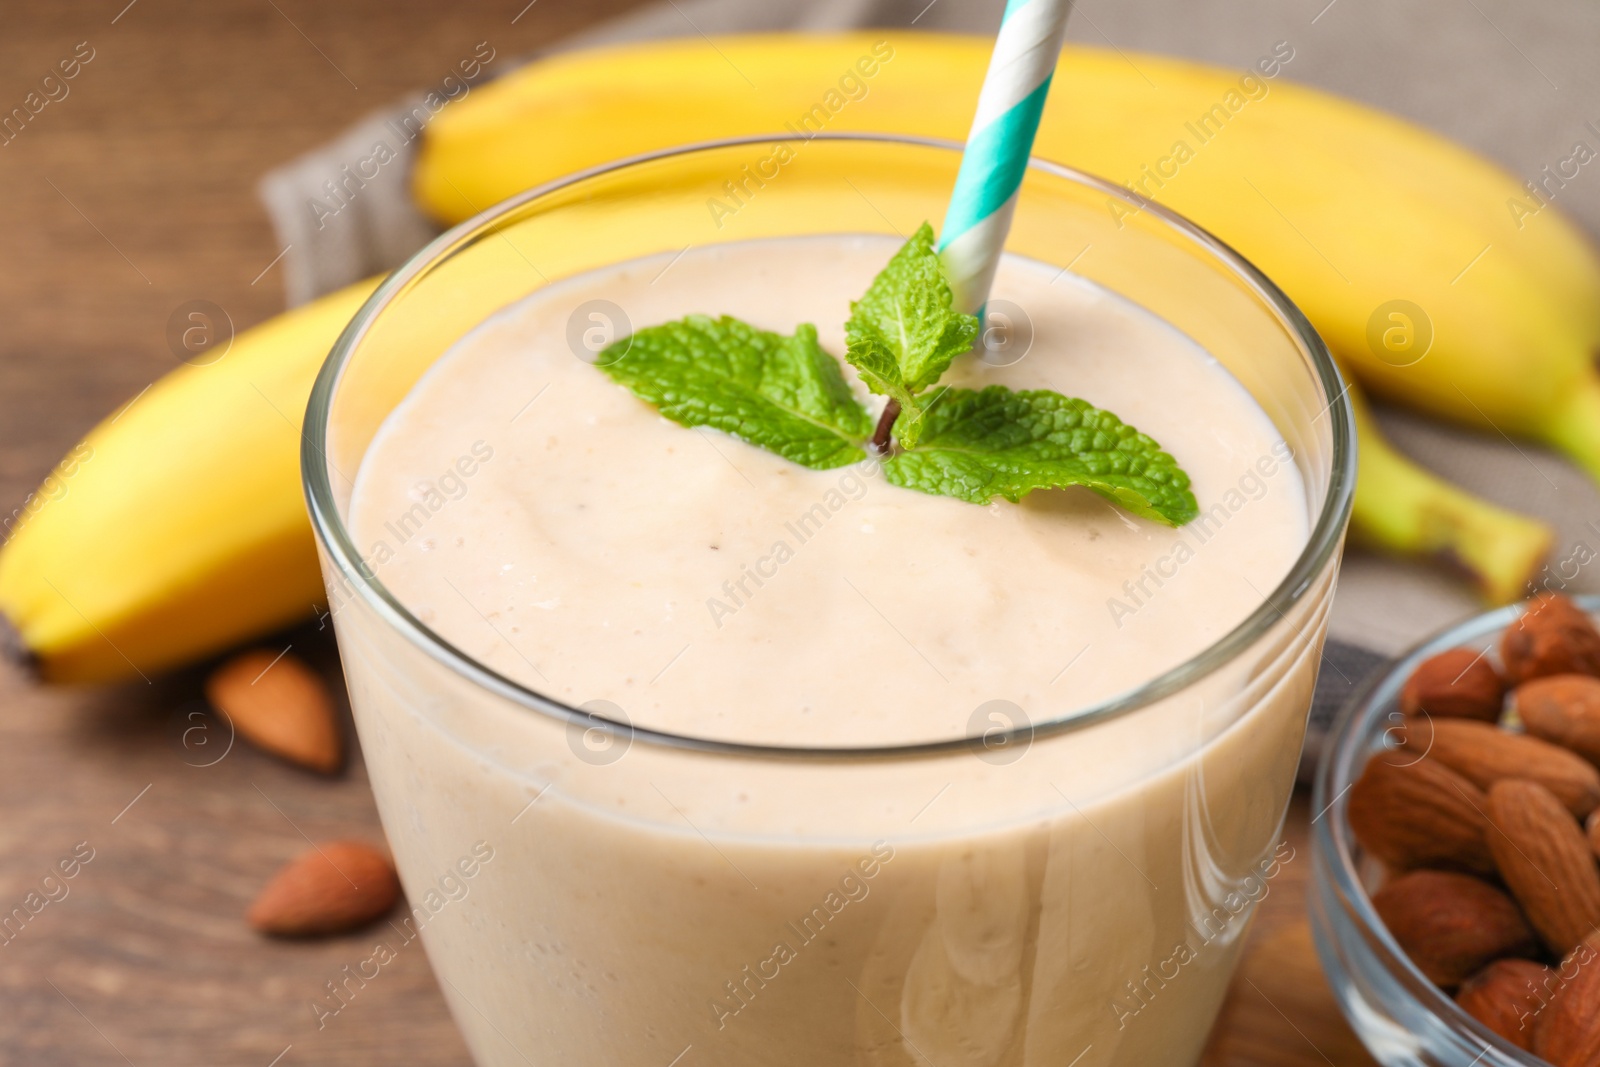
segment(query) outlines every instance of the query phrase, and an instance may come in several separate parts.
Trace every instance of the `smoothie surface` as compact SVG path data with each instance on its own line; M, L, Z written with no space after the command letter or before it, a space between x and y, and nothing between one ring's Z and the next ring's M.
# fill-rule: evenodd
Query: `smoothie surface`
M872 463L815 472L720 433L672 424L573 352L572 327L616 333L615 305L636 329L695 313L728 314L784 334L810 321L827 350L842 357L848 310L899 245L892 237L839 236L734 243L647 258L553 284L491 318L450 350L385 422L358 472L350 517L356 542L381 581L420 621L493 670L568 705L607 700L637 726L720 740L821 747L902 744L962 737L1022 714L1037 724L1134 688L1204 649L1243 621L1286 574L1309 537L1306 493L1288 448L1267 417L1226 369L1163 321L1061 269L1011 257L1001 263L993 293L1031 321L1032 344L1017 362L1001 367L963 356L941 384L1051 389L1109 410L1154 438L1189 472L1202 517L1178 530L1131 516L1086 489L1051 490L984 507L887 485Z

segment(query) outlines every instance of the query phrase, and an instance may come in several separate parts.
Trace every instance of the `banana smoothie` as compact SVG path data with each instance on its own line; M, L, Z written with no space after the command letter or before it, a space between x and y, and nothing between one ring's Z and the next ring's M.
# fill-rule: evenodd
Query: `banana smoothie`
M680 426L609 377L586 332L612 339L698 311L784 334L813 322L823 351L844 354L846 317L900 242L840 235L731 243L642 259L553 283L491 318L447 352L385 421L354 479L349 526L368 566L407 613L486 670L473 690L424 657L370 619L336 614L354 706L383 820L413 903L482 843L494 850L463 896L417 914L428 956L480 1064L964 1067L1192 1064L1199 1055L1255 904L1293 854L1277 841L1315 675L1325 602L1246 658L1227 662L1135 710L1062 731L1035 728L1128 693L1222 640L1257 610L1306 546L1313 509L1291 450L1243 386L1188 338L1143 310L1058 268L1012 257L1001 262L991 301L1013 333L995 358L959 357L939 384L1053 390L1109 410L1158 442L1189 474L1200 517L1177 528L1134 515L1085 488L1050 489L982 506L889 483L880 458L814 470L710 428ZM490 696L501 678L582 713L568 720ZM846 384L875 416L883 403L846 367ZM880 750L966 739L973 745L888 755Z

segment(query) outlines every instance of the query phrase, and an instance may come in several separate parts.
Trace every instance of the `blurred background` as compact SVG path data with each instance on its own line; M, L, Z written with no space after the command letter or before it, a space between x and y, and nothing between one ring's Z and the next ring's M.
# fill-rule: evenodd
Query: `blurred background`
M1002 5L991 0L785 4L535 0L412 2L273 0L64 0L8 7L0 34L0 114L13 113L65 59L81 64L64 93L0 134L0 511L11 512L89 428L177 365L167 330L176 309L209 301L240 331L283 310L294 254L257 194L262 177L408 95L435 85L483 41L495 50L494 69L580 42L782 26L900 25L992 34ZM358 758L339 781L316 780L250 750L199 755L187 730L200 700L198 671L112 689L42 689L13 667L0 667L0 913L9 911L82 841L93 854L69 889L0 943L0 1063L464 1064L467 1058L418 946L407 947L334 1018L319 1021L310 1003L371 951L373 936L360 933L311 945L261 941L239 919L264 878L313 839L381 836ZM1082 0L1073 15L1070 39L1129 53L1164 52L1245 70L1282 40L1295 52L1284 76L1377 106L1443 132L1530 181L1600 138L1600 8L1586 0L1425 0L1398 6L1374 0ZM1212 1064L1368 1063L1332 1007L1304 937L1303 866L1291 864L1269 897L1210 1054ZM1429 467L1501 504L1554 523L1558 558L1580 544L1600 550L1600 495L1577 467L1543 449L1381 408L1381 421L1397 445ZM1333 633L1388 654L1477 606L1447 574L1356 552L1348 560ZM1555 205L1592 234L1600 231L1600 161L1560 184ZM332 638L313 623L283 639L337 682ZM1600 592L1594 567L1579 574L1567 590ZM1291 815L1290 840L1303 840L1304 798Z

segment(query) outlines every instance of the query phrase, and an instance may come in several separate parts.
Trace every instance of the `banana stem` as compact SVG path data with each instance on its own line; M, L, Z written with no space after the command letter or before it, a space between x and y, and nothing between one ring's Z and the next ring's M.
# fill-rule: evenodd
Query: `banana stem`
M1465 574L1488 603L1501 604L1523 597L1554 541L1553 530L1542 522L1489 503L1441 479L1397 453L1379 431L1362 399L1353 396L1359 445L1359 468L1350 533L1355 541L1401 556L1429 559Z
M1569 390L1565 391L1559 405L1542 424L1540 434L1547 443L1559 449L1583 467L1595 480L1600 481L1600 374L1591 369Z

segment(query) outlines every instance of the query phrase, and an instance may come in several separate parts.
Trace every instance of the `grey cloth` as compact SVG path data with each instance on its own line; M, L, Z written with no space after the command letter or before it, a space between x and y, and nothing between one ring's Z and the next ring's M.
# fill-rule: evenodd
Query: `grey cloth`
M1306 737L1298 777L1301 782L1310 784L1329 736L1338 718L1352 699L1364 689L1363 684L1391 661L1388 656L1356 644L1330 639L1325 644L1307 726Z
M419 141L417 116L430 114L421 94L371 115L331 142L267 174L257 189L272 219L281 249L287 247L281 260L287 303L292 307L372 275L394 269L439 232L437 226L417 210L410 195L409 179Z
M1600 7L1587 0L1554 0L1520 7L1509 0L1419 0L1401 5L1379 0L1149 0L1079 0L1072 17L1068 39L1123 51L1162 52L1244 69L1285 40L1295 49L1287 77L1381 107L1439 130L1530 180L1572 156L1577 143L1600 152L1600 82L1594 74L1594 45L1600 41ZM352 161L366 157L408 104L365 120L342 139L269 174L261 187L286 252L285 275L291 305L399 264L435 230L410 204L406 145L332 218L310 206ZM1600 497L1594 481L1565 460L1531 445L1449 427L1406 413L1380 409L1378 418L1397 446L1424 466L1504 506L1542 517L1559 530L1546 583L1570 592L1600 592L1600 565L1574 562L1600 558ZM1346 556L1308 742L1308 760L1314 757L1332 712L1366 672L1420 638L1479 609L1470 590L1442 572L1353 550ZM1004 0L663 0L562 42L563 49L661 37L787 29L821 30L876 25L962 32L994 32ZM1600 163L1597 159L1558 189L1556 205L1594 232L1600 228Z

